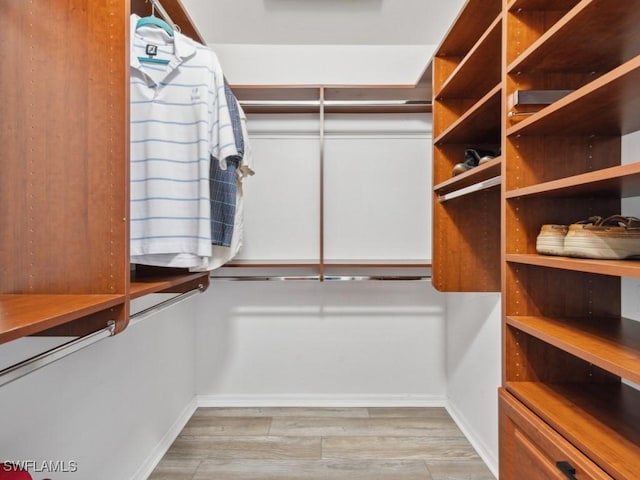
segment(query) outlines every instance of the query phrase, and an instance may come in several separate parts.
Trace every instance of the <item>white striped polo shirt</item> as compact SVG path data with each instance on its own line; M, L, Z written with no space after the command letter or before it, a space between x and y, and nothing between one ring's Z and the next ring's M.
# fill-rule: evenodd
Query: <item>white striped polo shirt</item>
M138 15L131 15L130 93L131 147L131 210L130 214L131 262L150 265L177 267L193 267L205 264L211 253L209 173L210 155L221 160L237 153L224 91L223 75L218 59L213 52L176 31L172 38L163 29L147 25L136 30ZM155 58L169 60L168 64L141 62L137 57L147 57L150 52Z

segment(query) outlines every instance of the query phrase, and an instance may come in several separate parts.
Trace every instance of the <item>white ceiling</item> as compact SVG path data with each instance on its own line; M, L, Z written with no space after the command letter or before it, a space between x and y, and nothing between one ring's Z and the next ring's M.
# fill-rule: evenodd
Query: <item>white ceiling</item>
M208 44L259 44L302 45L306 44L331 45L438 45L463 4L465 0L181 0Z

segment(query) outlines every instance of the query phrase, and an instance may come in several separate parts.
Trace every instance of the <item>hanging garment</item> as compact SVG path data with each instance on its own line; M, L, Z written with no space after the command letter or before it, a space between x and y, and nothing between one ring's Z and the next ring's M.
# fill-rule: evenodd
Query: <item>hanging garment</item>
M225 94L230 115L238 155L227 158L225 163L212 159L210 175L211 209L211 233L213 245L230 247L234 228L236 204L236 170L243 157L244 149L244 142L238 103L225 78Z
M223 74L218 59L212 51L198 44L177 31L171 37L165 30L152 26L135 28L139 16L132 15L131 22L131 262L149 265L190 268L205 265L212 252L211 246L209 172L211 156L223 160L238 155L224 90Z
M217 269L233 259L239 252L244 240L244 179L248 176L254 176L253 163L253 153L251 147L247 129L246 114L238 104L241 121L242 134L244 141L244 154L242 160L238 166L235 177L236 187L234 227L230 245L229 247L219 246L214 245L212 248L212 257L209 258L207 266L202 268L192 269L194 271L200 271Z
M222 170L218 161L212 158L210 176L211 212L211 240L213 245L228 247L231 245L231 241L234 229L236 206L236 174L239 161L237 158L229 158L226 162L226 169Z

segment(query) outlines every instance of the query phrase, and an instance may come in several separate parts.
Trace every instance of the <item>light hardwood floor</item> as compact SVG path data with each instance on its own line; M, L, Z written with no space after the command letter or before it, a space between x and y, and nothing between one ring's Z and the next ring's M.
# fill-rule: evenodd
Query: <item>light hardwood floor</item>
M495 480L492 474L443 408L200 408L195 413L148 480L460 480Z

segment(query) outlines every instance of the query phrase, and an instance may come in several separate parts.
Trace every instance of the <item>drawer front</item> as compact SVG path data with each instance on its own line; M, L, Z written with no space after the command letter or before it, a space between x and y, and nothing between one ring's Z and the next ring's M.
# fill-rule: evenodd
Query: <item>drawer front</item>
M612 480L612 478L591 461L504 389L500 389L499 396L500 448L500 479L505 480L566 480L570 479L585 480Z

